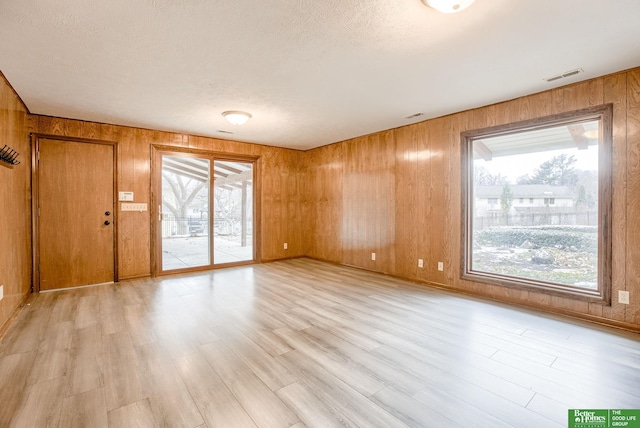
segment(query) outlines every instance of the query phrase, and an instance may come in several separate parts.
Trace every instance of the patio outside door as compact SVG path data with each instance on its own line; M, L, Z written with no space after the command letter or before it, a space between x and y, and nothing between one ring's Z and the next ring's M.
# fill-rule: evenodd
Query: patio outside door
M210 160L189 155L169 155L163 154L161 158L161 206L159 218L161 222L161 247L162 271L194 268L211 265L211 246L209 230L210 184Z
M253 243L253 165L249 163L215 160L214 165L214 234L215 238L214 245L214 264L222 264L254 260Z

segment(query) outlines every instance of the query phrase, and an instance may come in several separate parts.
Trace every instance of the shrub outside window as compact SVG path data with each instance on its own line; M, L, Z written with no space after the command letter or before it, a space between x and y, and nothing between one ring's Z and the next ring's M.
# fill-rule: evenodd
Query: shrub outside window
M462 238L462 278L511 287L524 287L610 304L611 284L611 175L612 106L606 105L535 120L464 132L462 136L463 229Z

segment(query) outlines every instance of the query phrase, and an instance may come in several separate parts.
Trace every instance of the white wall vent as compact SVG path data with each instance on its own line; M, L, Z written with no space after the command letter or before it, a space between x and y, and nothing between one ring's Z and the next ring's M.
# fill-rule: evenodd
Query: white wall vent
M580 68L572 70L560 74L549 77L544 79L548 82L552 82L561 79L576 75L583 72L584 71Z

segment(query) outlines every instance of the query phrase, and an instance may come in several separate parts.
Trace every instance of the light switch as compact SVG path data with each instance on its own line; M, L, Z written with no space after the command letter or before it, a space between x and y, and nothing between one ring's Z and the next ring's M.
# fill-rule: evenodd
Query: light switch
M121 201L133 201L134 199L134 194L133 192L125 191L121 191L119 192L118 193L118 200Z

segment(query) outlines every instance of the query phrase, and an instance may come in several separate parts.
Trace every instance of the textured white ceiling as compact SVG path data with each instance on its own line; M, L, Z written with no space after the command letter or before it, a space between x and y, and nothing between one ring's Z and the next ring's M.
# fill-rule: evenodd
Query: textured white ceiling
M419 0L38 0L0 0L0 68L32 113L217 137L301 149L306 149L536 92L640 65L640 0L479 0L460 14L443 15L427 7ZM226 110L246 110L254 116L245 126L229 125L220 114ZM585 69L583 74L549 84L543 78L577 68ZM404 117L420 112L425 115L409 120ZM218 130L233 131L233 136Z

